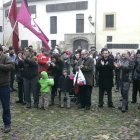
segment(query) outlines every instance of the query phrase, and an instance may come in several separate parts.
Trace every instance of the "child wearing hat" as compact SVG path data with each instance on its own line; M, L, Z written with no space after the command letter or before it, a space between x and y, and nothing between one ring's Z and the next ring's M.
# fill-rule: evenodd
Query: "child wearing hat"
M40 92L41 90L41 109L48 110L49 108L50 94L50 86L53 86L54 85L54 81L52 78L52 80L48 78L48 76L47 72L43 71L41 73L41 79L39 81L41 87Z
M70 92L72 87L70 83L70 79L68 75L68 72L65 68L62 73L64 74L59 78L58 89L59 90L61 91L61 108L64 108L64 99L66 96L67 100L67 107L69 110L70 106L70 101L69 92Z

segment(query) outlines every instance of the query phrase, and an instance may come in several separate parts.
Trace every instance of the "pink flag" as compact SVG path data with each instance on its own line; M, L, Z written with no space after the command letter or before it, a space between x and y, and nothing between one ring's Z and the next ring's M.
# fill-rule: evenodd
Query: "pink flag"
M19 22L27 28L39 38L44 44L47 50L49 50L49 48L48 44L49 40L45 35L41 29L39 27L34 20L35 19L31 19L31 15L28 9L24 0L23 0L21 6L20 10L17 16L17 21Z
M13 47L15 48L15 52L17 53L19 49L19 44L18 43L19 39L18 28L18 23L16 21L17 15L17 11L16 0L12 0L11 6L8 13L8 17L10 21L12 28L14 28L13 35L13 41L12 39L13 43Z

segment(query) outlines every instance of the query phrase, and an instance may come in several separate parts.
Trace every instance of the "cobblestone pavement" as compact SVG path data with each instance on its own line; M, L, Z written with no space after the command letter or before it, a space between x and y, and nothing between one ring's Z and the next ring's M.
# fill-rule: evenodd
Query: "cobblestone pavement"
M108 140L140 140L140 110L137 109L138 103L134 104L129 103L129 109L127 113L123 113L117 109L121 104L119 100L120 96L120 92L115 93L113 88L113 100L116 108L112 108L107 107L107 97L105 94L105 106L102 108L98 108L98 88L93 88L92 99L92 106L90 112L83 109L78 110L75 102L72 102L71 108L69 109L66 108L62 109L58 107L58 97L56 97L55 102L55 106L51 107L49 111L32 108L27 110L26 106L18 104L14 104L17 99L17 93L11 93L11 105L12 125L10 134L4 134L0 129L0 140ZM0 109L0 127L3 128L3 124L1 116L2 114L2 109ZM130 102L131 100L131 94L132 88L130 91ZM1 105L0 103L0 108L2 108Z

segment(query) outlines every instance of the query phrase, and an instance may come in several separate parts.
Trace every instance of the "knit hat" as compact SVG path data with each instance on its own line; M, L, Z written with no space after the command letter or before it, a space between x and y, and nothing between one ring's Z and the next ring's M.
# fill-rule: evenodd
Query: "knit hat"
M11 46L10 45L9 50L13 50L14 48L15 47Z
M140 49L138 49L137 52L137 54L140 54Z
M0 43L0 51L3 51L3 49Z

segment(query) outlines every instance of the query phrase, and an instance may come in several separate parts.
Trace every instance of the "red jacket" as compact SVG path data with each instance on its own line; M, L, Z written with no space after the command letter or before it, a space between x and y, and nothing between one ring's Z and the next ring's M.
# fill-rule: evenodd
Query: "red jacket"
M49 61L50 56L46 56L46 55L42 53L42 55L41 53L38 57L38 73L42 73L40 72L45 71L49 74L50 72L48 70L48 64L45 62Z

